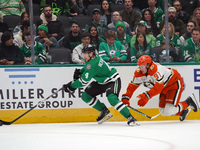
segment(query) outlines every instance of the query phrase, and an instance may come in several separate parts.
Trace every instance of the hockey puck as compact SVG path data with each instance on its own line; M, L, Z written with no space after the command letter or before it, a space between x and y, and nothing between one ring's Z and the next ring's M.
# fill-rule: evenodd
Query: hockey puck
M0 120L0 126L4 125L3 124L2 120L1 122Z

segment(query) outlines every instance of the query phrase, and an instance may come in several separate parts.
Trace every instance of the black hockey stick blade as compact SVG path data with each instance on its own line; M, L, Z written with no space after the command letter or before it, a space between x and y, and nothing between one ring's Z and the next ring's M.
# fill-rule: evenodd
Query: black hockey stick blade
M64 88L60 88L60 89L53 93L49 96L43 100L39 102L33 107L18 117L12 121L11 122L7 122L2 120L0 120L0 126L5 125L10 125L22 117L35 108L39 105L43 103L55 94L62 90Z

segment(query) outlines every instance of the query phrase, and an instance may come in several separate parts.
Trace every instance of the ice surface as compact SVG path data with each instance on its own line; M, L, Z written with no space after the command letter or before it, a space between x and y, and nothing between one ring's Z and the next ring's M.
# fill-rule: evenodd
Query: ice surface
M0 127L0 149L3 150L199 150L200 148L200 121L193 121L187 120L182 122L178 121L153 121L139 122L140 126L129 127L125 122L106 122L100 125L96 123L70 123L48 124L25 124L21 125L17 124L13 124L8 126L4 125Z

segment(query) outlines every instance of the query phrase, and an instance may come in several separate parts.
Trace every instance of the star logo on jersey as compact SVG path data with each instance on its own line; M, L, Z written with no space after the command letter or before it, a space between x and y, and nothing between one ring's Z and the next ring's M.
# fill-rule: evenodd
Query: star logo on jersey
M112 49L109 53L111 54L109 55L115 55L116 51Z
M91 69L91 64L87 64L86 69L89 70Z

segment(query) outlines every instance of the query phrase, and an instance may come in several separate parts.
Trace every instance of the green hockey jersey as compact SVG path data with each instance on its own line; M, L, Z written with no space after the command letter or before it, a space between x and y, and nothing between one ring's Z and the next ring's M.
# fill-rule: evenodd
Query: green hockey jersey
M159 8L155 8L155 10L153 12L155 17L155 21L157 22L161 22L159 21L163 20L163 16L164 14L163 10ZM141 11L143 12L149 8L146 8Z
M144 52L144 47L139 45L138 44L139 49L136 49L134 44L131 48L131 62L136 63L137 63L138 58L143 55L147 55L152 56L153 52L152 53L152 48L150 44L148 44L148 45L145 51Z
M188 39L183 43L182 48L182 57L184 61L189 62L194 62L196 61L194 60L199 61L200 51L200 44L198 45L197 46L192 37ZM197 59L199 60L196 60Z
M35 42L34 46L35 54L35 64L41 64L46 62L46 53L44 48L43 45L36 41ZM24 58L27 57L31 57L31 47L25 44L23 44L23 45L20 49L22 54Z
M174 47L175 47L175 48L177 52L178 55L178 51L181 45L180 38L177 34L174 34L174 37L169 37L170 45ZM159 34L156 38L156 46L161 46L162 41L166 39L165 38L162 34Z
M115 61L110 61L110 57L118 57L122 60L120 61L125 61L127 59L127 55L126 51L121 43L121 42L115 40L115 41L113 45L114 46L111 46L105 42L102 42L99 47L99 54L103 59L104 61L108 62L115 63Z
M71 86L73 88L79 88L84 86L88 84L88 82L92 79L96 80L98 83L103 84L104 84L115 81L116 80L120 77L119 74L115 68L113 68L111 69L105 61L97 54L96 55L96 56L88 62L87 61L85 65L80 71L82 74L80 78L72 83Z

